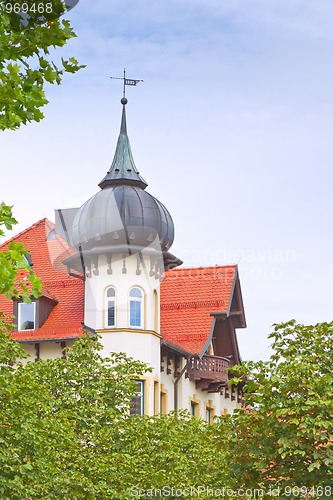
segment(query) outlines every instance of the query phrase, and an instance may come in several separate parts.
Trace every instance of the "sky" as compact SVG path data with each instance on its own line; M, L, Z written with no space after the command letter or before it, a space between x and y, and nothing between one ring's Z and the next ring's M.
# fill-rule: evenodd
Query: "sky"
M295 318L299 323L310 324L332 320L333 300L332 170L333 92L333 2L328 0L125 0L81 0L68 16L77 35L66 47L55 52L54 59L72 55L87 67L75 75L66 75L60 87L46 87L49 103L44 109L45 119L38 124L30 124L15 132L7 131L0 135L1 167L1 198L14 206L14 213L19 222L16 232L45 217L54 220L53 210L80 205L99 190L98 185L111 165L120 125L122 83L109 77L121 77L125 66L128 78L145 80L136 87L127 87L127 117L128 131L136 166L149 185L147 189L167 207L175 223L176 236L171 251L188 266L238 264L248 328L237 331L240 350L243 360L267 359L270 353L268 336L274 324Z

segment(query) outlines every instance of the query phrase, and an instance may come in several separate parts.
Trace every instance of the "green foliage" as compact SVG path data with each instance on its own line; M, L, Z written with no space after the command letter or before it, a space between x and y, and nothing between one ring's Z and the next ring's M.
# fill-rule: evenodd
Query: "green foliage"
M15 369L6 363L0 376L0 498L8 499L48 498L89 499L101 498L118 500L131 498L131 493L165 486L181 488L220 484L223 479L223 470L221 466L225 452L223 442L217 438L216 427L191 417L187 412L151 417L128 417L131 398L136 389L135 379L148 371L144 364L127 358L121 354L115 354L106 359L100 355L101 345L96 337L88 336L77 341L67 352L66 359L41 360L37 363L29 362L24 365L16 360L22 356L19 345L8 338L0 337L0 359L9 359L16 365ZM206 498L203 493L196 498Z
M0 294L4 294L9 298L17 298L21 297L25 302L31 302L31 296L36 298L40 295L40 291L42 285L38 277L35 276L26 258L28 252L24 248L22 244L11 241L8 246L8 250L0 252ZM1 226L4 226L8 230L12 229L12 226L17 223L12 214L12 207L6 205L2 202L0 205L0 236L4 236L4 232Z
M313 326L299 325L293 320L287 323L276 325L270 336L273 341L273 354L268 362L252 362L236 368L238 372L248 379L245 387L246 407L238 411L232 421L232 429L229 446L237 460L230 459L231 470L234 475L234 480L252 487L256 485L278 485L282 487L299 486L309 487L333 486L333 397L333 379L332 375L333 357L333 323L324 323Z
M216 488L222 485L226 486L225 453L223 442L217 436L217 428L193 417L187 411L181 410L177 412L171 412L167 415L137 417L126 420L122 429L121 439L113 440L112 453L117 468L113 477L112 489L114 493L114 498L130 498L130 492L157 490L164 486L170 489L187 491L204 486L208 488ZM201 493L194 498L206 498L206 494ZM167 498L176 498L176 495L171 495ZM221 436L222 428L218 436Z
M10 360L15 366L14 370L7 362L0 373L0 447L0 497L14 499L35 498L98 498L96 492L108 491L108 471L112 472L112 458L109 454L109 448L112 441L120 432L122 421L127 418L131 396L135 390L134 379L148 369L144 364L131 360L120 354L114 355L109 358L102 358L99 353L101 346L97 339L88 337L78 340L72 348L67 351L67 358L27 363L23 365L16 359L21 356L18 344L9 337L0 339L0 360L8 357L8 345L12 354ZM105 472L95 477L93 471L100 468ZM111 460L110 467L106 464Z
M13 129L19 128L21 124L26 124L33 121L40 121L43 117L41 109L47 102L44 89L45 83L60 84L64 73L73 73L82 68L73 57L62 61L61 65L55 64L50 55L50 49L64 46L75 35L68 21L52 17L52 21L45 18L43 23L36 22L36 15L32 15L27 25L23 25L18 14L9 15L6 11L4 3L0 3L0 130Z

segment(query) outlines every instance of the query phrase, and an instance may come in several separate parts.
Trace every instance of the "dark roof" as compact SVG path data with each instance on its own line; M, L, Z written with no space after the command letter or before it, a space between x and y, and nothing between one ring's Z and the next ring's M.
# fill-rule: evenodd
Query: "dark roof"
M171 216L164 205L146 191L138 187L127 185L123 186L119 185L100 191L85 203L78 211L73 223L73 243L78 249L81 245L82 250L107 247L108 251L115 252L125 245L135 253L135 248L141 249L158 245L162 251L168 251L174 241L174 226Z
M125 246L132 253L153 247L160 252L168 252L174 240L174 225L170 214L164 205L145 190L147 184L139 174L134 163L127 132L125 105L128 101L124 97L121 101L123 105L120 133L113 161L110 170L100 184L101 190L81 206L76 213L69 230L59 233L72 238L72 245L83 251L98 249L114 253L119 251L123 252ZM72 218L73 212L68 218Z
M127 132L125 104L123 104L122 117L120 131L112 165L103 180L99 184L100 188L102 189L117 185L132 185L145 189L148 185L144 179L140 175L135 165Z

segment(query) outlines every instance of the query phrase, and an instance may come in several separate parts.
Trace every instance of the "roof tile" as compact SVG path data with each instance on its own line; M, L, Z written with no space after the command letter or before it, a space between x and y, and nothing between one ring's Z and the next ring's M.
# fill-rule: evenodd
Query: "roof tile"
M234 281L237 268L236 264L227 266L198 267L188 268L177 268L166 272L161 287L161 331L163 339L168 341L193 354L200 354L209 337L213 319L211 315L212 312L228 312L231 301Z
M34 273L39 276L43 285L42 294L52 300L57 301L57 305L53 308L47 320L42 327L36 330L29 330L17 332L12 331L12 337L20 341L29 340L57 339L82 336L83 315L83 302L84 284L82 280L73 278L67 274L67 268L62 264L62 260L72 254L73 252L61 238L53 233L54 225L48 219L43 219L0 246L0 250L6 250L10 241L22 242L31 255ZM0 296L0 310L9 315L13 315L13 301L7 300L4 296Z
M177 268L166 272L161 287L161 331L163 339L193 354L200 354L209 337L212 324L211 312L227 312L230 306L237 265L224 266ZM33 264L33 270L40 278L43 284L42 292L44 296L57 302L41 329L12 332L12 337L21 341L73 338L83 335L84 303L84 284L82 280L73 278L67 274L67 269L61 262L74 252L60 236L54 232L54 224L46 219L43 219L0 246L0 250L6 250L10 241L22 242L30 252ZM13 302L0 295L0 310L7 314L13 314Z

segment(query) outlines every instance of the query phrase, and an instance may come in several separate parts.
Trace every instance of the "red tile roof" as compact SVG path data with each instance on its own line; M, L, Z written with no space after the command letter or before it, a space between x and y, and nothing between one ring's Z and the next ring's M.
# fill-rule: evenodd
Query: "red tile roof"
M54 224L47 220L43 219L0 246L0 250L6 250L10 241L22 242L31 255L34 273L39 276L43 285L42 294L46 297L57 302L43 326L36 330L29 330L12 333L12 337L18 340L38 340L71 338L81 336L83 332L83 302L84 284L82 280L71 277L67 274L67 268L62 264L63 260L74 252L59 236L54 233ZM13 314L13 301L7 300L4 296L0 296L0 310L6 314Z
M191 268L177 268L166 272L164 280L161 284L161 331L163 339L193 354L200 354L209 338L213 319L211 312L229 312L237 273L237 265L224 266L203 267Z
M200 354L209 337L213 319L211 312L229 312L237 273L237 265L223 266L188 268L177 268L166 272L164 280L161 284L161 331L163 339L192 354ZM54 231L54 224L46 219L42 219L13 238L16 242L22 242L31 255L34 273L39 276L43 284L42 294L46 297L57 302L43 326L36 330L17 331L12 333L13 338L22 341L74 338L83 335L84 303L84 282L67 274L67 268L61 263L65 258L73 254L73 250ZM7 314L13 314L13 302L0 295L0 310ZM11 240L0 246L0 251L7 248Z

